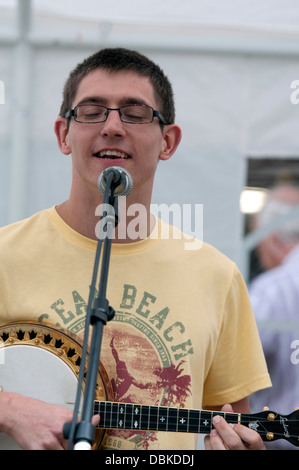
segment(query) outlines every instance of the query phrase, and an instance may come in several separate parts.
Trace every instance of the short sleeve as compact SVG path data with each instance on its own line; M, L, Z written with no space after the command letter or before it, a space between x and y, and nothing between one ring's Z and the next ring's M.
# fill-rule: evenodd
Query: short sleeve
M231 283L224 306L224 308L218 341L212 363L206 379L204 388L203 405L219 405L227 403L232 403L248 396L260 389L270 387L271 383L266 364L256 324L249 298L248 291L242 276L235 266Z

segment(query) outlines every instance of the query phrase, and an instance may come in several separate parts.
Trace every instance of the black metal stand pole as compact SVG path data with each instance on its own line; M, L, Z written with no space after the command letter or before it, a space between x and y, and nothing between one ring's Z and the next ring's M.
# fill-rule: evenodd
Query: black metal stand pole
M114 195L116 184L113 185L113 176L107 178L106 188L104 198L104 213L102 218L101 231L98 243L98 248L104 239L103 255L102 260L98 295L94 300L94 284L98 268L99 256L100 248L97 252L95 262L93 280L89 301L88 312L86 319L85 331L83 349L86 353L88 337L87 331L92 326L92 331L86 378L81 421L77 423L78 400L81 395L83 374L84 376L85 360L81 361L79 379L76 402L74 415L72 424L66 423L64 430L65 437L69 439L69 450L74 445L74 450L90 450L94 441L95 428L91 422L93 414L97 376L98 372L103 331L105 324L114 317L114 310L109 305L106 295L112 239L113 231L118 222L118 214L117 199ZM82 352L82 359L84 355Z

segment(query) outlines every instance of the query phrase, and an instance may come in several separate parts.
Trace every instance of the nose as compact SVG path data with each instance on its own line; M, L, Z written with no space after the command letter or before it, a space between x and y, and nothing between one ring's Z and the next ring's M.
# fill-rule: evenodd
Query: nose
M119 110L115 109L111 109L113 110L109 110L109 113L106 121L102 124L101 133L102 135L109 136L121 136L125 135L125 128L120 118Z

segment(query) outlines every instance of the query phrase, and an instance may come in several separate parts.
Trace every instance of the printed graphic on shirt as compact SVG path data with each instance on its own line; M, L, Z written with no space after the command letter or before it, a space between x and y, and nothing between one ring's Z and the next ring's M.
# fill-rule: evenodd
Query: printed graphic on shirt
M111 381L115 401L127 403L148 404L159 406L170 406L183 408L191 392L191 378L186 370L187 356L193 354L192 342L186 335L185 325L180 321L170 322L171 310L166 306L158 311L153 308L156 298L153 294L146 292L139 293L136 286L125 284L123 288L122 297L113 320L105 324L101 354L101 359ZM126 430L110 430L106 432L105 447L113 449L153 449L158 448L157 432ZM74 291L72 295L75 307L71 310L66 310L63 299L56 299L50 307L59 317L59 325L67 328L74 334L83 335L85 324L86 303L78 292ZM43 314L39 320L47 320L48 314Z

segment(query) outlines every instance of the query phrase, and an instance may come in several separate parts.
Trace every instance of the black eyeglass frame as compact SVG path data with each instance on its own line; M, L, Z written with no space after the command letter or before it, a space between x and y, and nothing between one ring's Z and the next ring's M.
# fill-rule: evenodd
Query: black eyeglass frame
M164 125L168 125L168 123L162 114L148 105L138 104L128 105L122 106L118 108L110 108L103 105L98 105L93 103L91 104L86 104L78 105L74 108L67 111L64 117L67 119L73 117L76 122L87 124L95 124L105 122L107 121L110 111L118 111L120 119L122 122L130 124L138 124L140 125L145 124L149 124L154 121L154 117L157 117ZM135 106L138 107L144 107L148 108L152 110L152 120L144 123L136 123L128 121L124 121L122 118L122 108L133 107ZM105 119L100 121L88 122L78 120L76 115L77 109L81 107L90 106L90 105L99 107L104 108L107 110L105 114Z

